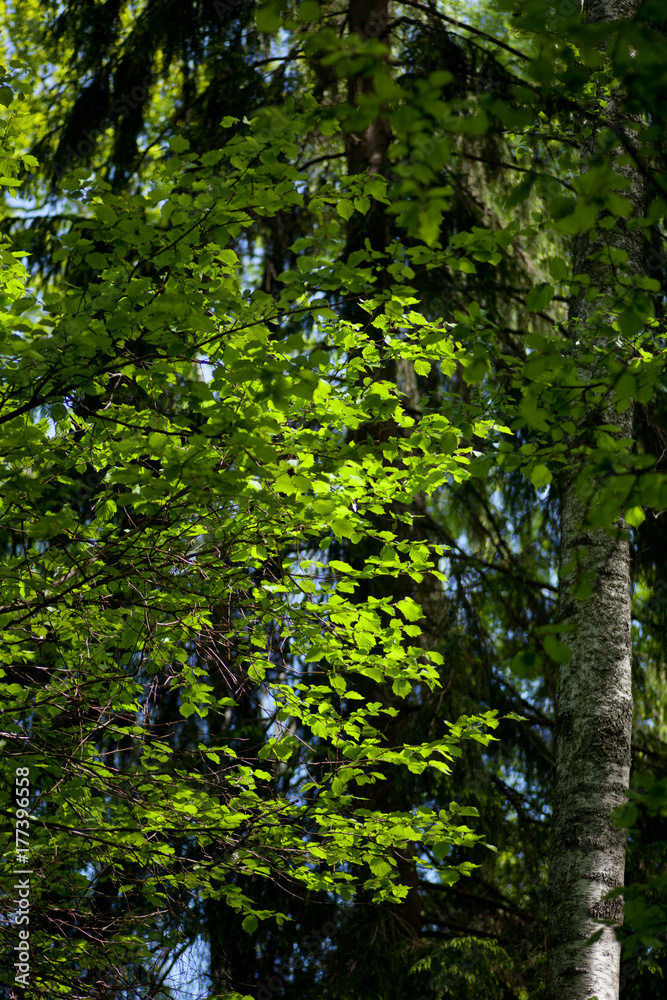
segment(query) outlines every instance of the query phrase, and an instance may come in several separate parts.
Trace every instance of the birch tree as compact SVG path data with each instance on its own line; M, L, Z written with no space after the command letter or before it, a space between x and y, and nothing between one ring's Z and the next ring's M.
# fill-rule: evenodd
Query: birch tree
M610 358L618 354L618 328L614 329L613 300L619 296L615 266L622 266L631 276L644 273L644 233L631 221L645 215L645 184L626 147L633 142L633 123L624 120L618 90L607 96L598 93L599 104L581 151L583 174L599 172L610 163L629 204L627 221L619 221L610 229L599 228L578 235L574 242L573 270L585 283L570 305L572 347L582 385L581 396L587 403L574 440L576 459L561 477L561 611L564 636L573 656L560 667L556 720L556 769L550 866L547 995L554 1000L581 1000L595 995L600 1000L616 1000L619 993L620 945L614 929L622 922L622 899L607 900L608 891L623 885L626 847L625 831L611 824L611 812L623 802L629 785L632 718L630 557L628 525L620 518L612 527L591 525L591 504L597 482L592 483L587 459L603 426L612 425L619 454L629 451L633 430L633 406L630 402L621 412L612 406L610 394L597 395L596 386L603 382ZM633 16L638 0L590 0L585 14L589 25L601 25Z

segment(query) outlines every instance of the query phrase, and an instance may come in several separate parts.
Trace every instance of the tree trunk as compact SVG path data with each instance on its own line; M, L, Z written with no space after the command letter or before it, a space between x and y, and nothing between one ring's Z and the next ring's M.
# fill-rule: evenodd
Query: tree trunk
M391 130L386 119L381 115L373 119L363 131L352 132L347 136L346 151L347 169L349 175L366 173L370 175L383 174L388 168L388 152L391 141ZM363 247L366 237L375 251L384 252L392 238L392 221L383 204L372 199L370 208L365 216L353 216L348 226L347 253ZM389 0L355 0L349 3L347 12L349 32L365 39L372 38L389 45L388 31L390 8ZM362 71L351 76L348 81L348 100L353 106L357 98L374 90L373 76Z
M620 946L614 930L622 921L622 899L604 900L609 890L623 885L626 847L625 831L610 824L611 811L624 801L629 782L632 720L630 556L627 526L620 520L611 531L585 528L588 506L576 482L583 468L576 465L561 476L561 563L560 586L562 623L572 628L562 636L573 653L570 662L560 666L556 719L556 769L548 898L547 1000L617 1000L619 993ZM587 274L602 295L611 293L612 276L608 266L591 257L610 245L627 252L626 274L640 274L644 268L644 237L641 229L627 229L620 219L615 229L577 236L574 249L574 274ZM613 350L613 344L592 329L600 299L589 302L581 295L572 301L570 315L574 336ZM639 0L590 0L585 13L589 24L631 17ZM623 439L632 437L633 407L618 414L606 399L589 424L614 423ZM614 167L631 181L623 195L630 200L634 217L644 215L644 184L634 165ZM615 124L621 124L619 94L609 100L605 116ZM590 582L594 593L586 599L573 597L572 586L583 578ZM584 162L597 152L594 133L581 148ZM582 364L578 369L584 382L591 382L594 374ZM596 931L601 933L595 942L584 944ZM580 426L583 441L590 430Z
M395 852L399 882L410 887L400 906L394 904L378 905L365 901L359 915L368 935L365 956L368 967L382 968L385 981L381 987L387 999L401 993L405 968L412 962L411 955L422 929L422 920L418 873L413 845L408 845L405 849ZM349 132L346 144L346 162L349 177L357 174L384 175L389 169L389 149L392 139L391 129L386 118L381 113L362 130ZM393 220L382 203L372 199L367 214L353 216L348 223L346 255L364 247L366 239L372 250L385 254L393 238ZM351 0L347 9L349 33L390 45L389 25L391 6L388 0ZM367 808L383 812L409 811L413 805L409 783L402 783L393 778L367 787L366 792ZM362 585L357 592L358 598L391 596L394 601L414 595L415 585L410 578L368 580L368 590ZM399 702L398 713L384 731L386 746L400 745L406 738L405 733L415 712L414 704ZM373 75L362 70L348 79L348 100L352 106L361 95L373 93L374 88ZM377 443L396 433L398 428L390 422L360 426L352 435L362 446L369 433ZM414 379L414 365L392 361L384 365L380 377L404 385ZM397 530L393 515L386 514L379 517L384 529L415 533L400 522ZM384 264L376 266L377 290L392 283ZM366 325L368 318L355 301L346 314L351 318ZM373 688L368 700L384 701L390 697L389 688L387 684L381 689ZM348 557L353 564L358 560L360 565L370 553L356 548ZM383 349L383 335L377 333L378 348ZM373 555L379 552L379 543L372 543ZM352 925L358 935L358 926Z

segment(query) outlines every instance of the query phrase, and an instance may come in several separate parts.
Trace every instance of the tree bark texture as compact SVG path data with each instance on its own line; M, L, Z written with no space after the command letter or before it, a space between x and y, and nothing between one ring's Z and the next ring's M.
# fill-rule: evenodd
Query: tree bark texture
M560 666L556 719L556 767L548 896L547 1000L619 1000L620 946L614 930L622 921L622 900L605 901L608 891L624 884L626 832L610 824L611 811L623 802L629 784L632 720L630 555L627 527L621 520L612 531L585 528L588 504L576 482L583 468L576 465L561 476L561 572L559 581L562 623L572 628L562 636L573 653L570 662ZM608 266L594 256L611 245L627 252L626 273L641 274L644 268L644 237L641 228L626 227L621 219L615 229L577 236L574 248L574 274L587 274L602 296L610 293L613 279ZM593 315L601 299L589 302L581 295L572 301L570 315L575 358L578 338L611 351L614 345L595 336ZM591 24L633 16L638 0L589 0L585 15ZM642 176L633 164L614 167L631 181L623 195L631 201L633 218L644 215L645 194ZM621 438L632 438L633 407L618 414L605 400L592 424L611 423L619 428ZM606 117L633 141L632 121L622 122L618 94L607 104ZM586 599L572 597L572 586L583 579L592 584L593 595ZM582 145L582 167L596 151L595 133ZM582 365L578 370L585 383L594 381L595 371ZM587 939L601 930L598 940L586 946ZM615 159L623 150L611 153Z
M389 124L383 115L376 117L361 131L350 132L347 137L346 148L347 171L349 175L366 173L370 175L384 174L388 166L388 152L392 137ZM373 250L384 252L391 241L392 233L392 220L386 211L386 206L372 198L369 210L365 216L353 216L348 226L347 253L364 247L364 240L368 239ZM390 0L353 0L348 5L347 15L349 32L365 39L375 39L389 45L389 32ZM353 106L359 97L374 92L373 74L362 71L351 76L348 81L348 101Z
M401 906L372 906L368 915L367 927L375 926L372 940L377 940L376 950L383 947L397 965L397 975L404 960L400 948L409 949L420 936L422 921L419 882L414 849L410 846L395 854L400 881L410 888ZM388 153L392 138L391 128L386 118L380 113L362 131L350 131L346 144L347 174L385 175L389 167ZM368 241L372 250L385 254L393 236L393 220L382 203L372 199L366 215L351 217L348 226L346 255L360 248ZM390 0L350 0L347 10L349 32L365 39L376 39L389 47ZM404 810L411 807L404 788L388 780L374 785L367 793L368 808L383 811ZM373 581L371 591L374 596L390 596L396 601L415 592L413 582L404 578ZM415 707L404 704L384 735L388 746L400 744L405 738L404 733ZM363 70L348 79L348 101L353 106L359 97L374 92L373 74ZM363 445L369 431L377 442L397 430L390 422L384 424L362 425L353 436ZM400 378L397 362L392 362L384 366L381 377L397 382ZM377 288L385 287L391 280L383 264L377 267ZM367 316L355 304L350 312L351 318L366 324ZM392 518L388 517L382 527L392 530ZM378 334L378 346L382 349L382 337ZM382 692L372 698L382 700ZM363 586L358 593L364 597ZM415 369L410 365L412 378Z

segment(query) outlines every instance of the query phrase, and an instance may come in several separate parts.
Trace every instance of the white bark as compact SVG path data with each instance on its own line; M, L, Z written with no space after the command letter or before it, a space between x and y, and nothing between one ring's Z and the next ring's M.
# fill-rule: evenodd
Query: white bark
M622 921L622 900L604 901L608 890L624 885L626 833L610 824L610 812L624 800L629 781L632 721L630 559L627 534L621 522L614 532L584 528L588 506L576 486L577 468L561 477L561 528L562 564L560 584L562 621L573 629L562 636L573 652L571 661L560 668L556 720L556 779L553 806L551 860L549 870L547 1000L618 1000L620 951L614 930ZM601 292L607 291L612 277L604 265L589 258L610 242L628 253L626 271L640 273L643 268L643 236L640 229L600 230L594 241L583 235L575 243L574 273L586 273ZM589 0L586 11L588 22L611 21L632 16L639 0ZM635 217L644 214L643 181L634 166L618 168L631 180L630 188L622 193L631 201ZM573 334L578 327L590 336L594 305L579 297L572 305ZM622 413L608 412L604 418L619 427L623 439L632 437L632 407ZM593 595L584 601L571 596L572 585L583 578L593 585ZM594 135L581 151L585 160L595 149ZM618 110L612 98L607 108L607 117L614 119ZM585 946L586 939L601 929L597 942ZM593 374L583 369L579 372L586 381Z
M563 621L575 627L565 638L573 653L571 661L560 668L556 736L557 775L553 806L552 851L549 878L549 938L548 997L552 1000L618 1000L620 953L613 926L604 926L598 942L582 948L587 938L600 928L599 918L618 924L622 921L622 901L608 902L602 899L609 890L623 884L625 859L625 833L609 823L612 810L623 802L629 781L632 710L631 675L629 548L625 538L610 538L603 530L581 531L586 509L572 482L565 486L562 504L562 539L563 563L578 564L578 569L590 574L596 592L589 600L567 599L567 588L577 571L561 581L564 592Z

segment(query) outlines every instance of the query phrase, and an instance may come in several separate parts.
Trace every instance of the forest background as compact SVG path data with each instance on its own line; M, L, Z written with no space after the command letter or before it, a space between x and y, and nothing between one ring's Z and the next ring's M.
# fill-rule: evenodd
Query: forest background
M606 949L621 940L609 984L593 942L588 972L601 1000L664 995L667 866L665 484L664 340L667 40L660 2L623 2L419 3L253 3L246 0L36 3L3 4L2 150L2 524L2 694L3 950L17 948L15 871L30 846L29 975L17 981L12 958L0 975L6 997L148 997L519 1000L556 996L569 925L579 919L562 861L577 836L611 859L582 918ZM576 685L605 647L619 656L584 689ZM624 885L624 921L606 890ZM582 977L571 997L591 996Z

